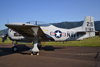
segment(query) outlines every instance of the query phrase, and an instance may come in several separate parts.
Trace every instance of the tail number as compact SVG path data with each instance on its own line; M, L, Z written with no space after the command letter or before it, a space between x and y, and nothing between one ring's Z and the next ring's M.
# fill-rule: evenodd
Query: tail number
M87 22L87 26L89 26L93 27L93 22Z
M86 31L94 31L94 28L85 28Z

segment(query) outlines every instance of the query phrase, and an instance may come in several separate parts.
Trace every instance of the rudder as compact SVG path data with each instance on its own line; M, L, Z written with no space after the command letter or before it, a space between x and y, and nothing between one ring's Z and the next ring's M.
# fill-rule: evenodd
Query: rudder
M90 16L86 16L84 22L82 26L82 30L85 31L89 31L90 32L95 31L94 22L94 18Z

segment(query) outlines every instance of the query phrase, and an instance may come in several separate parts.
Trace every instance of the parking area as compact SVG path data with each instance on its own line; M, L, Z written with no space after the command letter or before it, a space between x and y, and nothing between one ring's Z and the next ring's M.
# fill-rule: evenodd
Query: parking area
M39 56L35 55L31 56L31 52L30 54L29 49L33 46L31 45L18 45L19 50L18 51L17 53L13 53L11 47L13 46L10 44L0 44L0 67L33 67L31 66L37 67L41 67L39 66L44 67L100 67L100 56L99 51L100 53L100 47L69 47L65 46L67 47L63 46L42 46L42 49L40 50L40 54Z

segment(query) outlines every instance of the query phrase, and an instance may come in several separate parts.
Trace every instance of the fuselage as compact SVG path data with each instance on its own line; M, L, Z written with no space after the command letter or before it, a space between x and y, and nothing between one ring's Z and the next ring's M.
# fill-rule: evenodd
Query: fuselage
M70 29L59 28L52 25L45 27L41 26L41 28L44 32L46 34L50 36L47 38L53 38L55 42L56 41L68 41L72 40L70 41L75 40L83 40L83 39L88 37L88 33L86 36L86 33L80 34L77 33L81 31L82 31L81 28L81 27Z
M88 38L89 37L89 33L87 32L88 33L79 34L78 32L82 31L81 28L82 27L79 27L71 29L65 29L56 27L52 25L48 25L50 26L40 26L40 27L47 37L49 39L44 41L66 41L79 40L83 40L84 38ZM28 42L32 42L32 39L28 39L16 32L10 29L8 31L8 36L11 40L16 41ZM43 41L45 40L40 40Z
M10 28L12 28L10 29L8 31L8 36L11 40L20 41L31 42L37 39L40 41L66 41L79 40L83 40L84 38L88 38L94 36L95 36L95 29L94 22L94 18L90 16L86 16L85 18L82 26L70 29L59 28L52 25L45 25L47 24L43 25L37 25L21 23L10 23L5 25ZM10 30L12 29L14 29L16 31ZM23 35L20 35L21 34ZM35 38L36 37L38 38Z

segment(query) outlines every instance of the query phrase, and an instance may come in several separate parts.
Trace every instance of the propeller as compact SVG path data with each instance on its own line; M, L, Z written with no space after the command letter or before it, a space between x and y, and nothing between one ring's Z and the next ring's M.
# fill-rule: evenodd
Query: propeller
M7 33L2 39L2 42L5 42L6 38L7 40L8 35Z
M8 29L7 27L7 32L3 38L2 36L2 42L5 42L6 38L7 40L8 34ZM9 20L6 21L9 23Z

